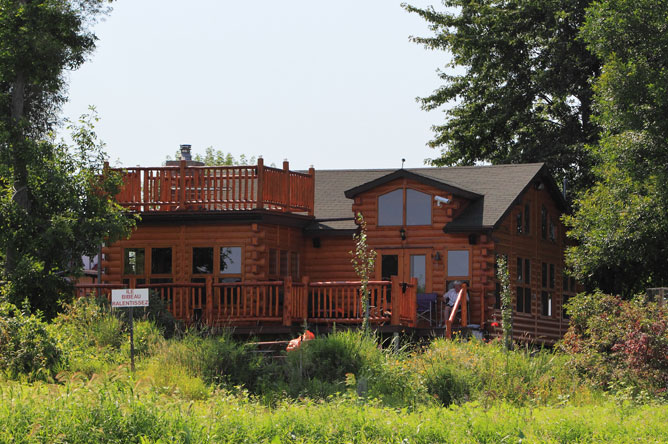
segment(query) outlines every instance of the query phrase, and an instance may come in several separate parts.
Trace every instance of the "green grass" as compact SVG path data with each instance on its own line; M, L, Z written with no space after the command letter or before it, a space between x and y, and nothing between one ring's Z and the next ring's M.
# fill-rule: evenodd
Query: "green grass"
M283 401L271 408L242 394L233 395L223 390L211 392L204 400L183 399L178 393L158 393L150 382L131 377L126 368L119 368L106 378L75 378L60 385L40 383L28 385L8 381L0 386L0 443L70 442L75 443L115 443L124 442L151 443L183 442L192 443L218 442L225 443L338 443L343 442L366 443L497 443L501 442L594 443L612 442L621 443L668 442L668 405L647 405L624 408L611 401L583 406L566 405L529 408L498 402L486 407L476 402L446 407L430 406L412 410L387 408L372 402L365 403L354 397L341 397L324 401Z

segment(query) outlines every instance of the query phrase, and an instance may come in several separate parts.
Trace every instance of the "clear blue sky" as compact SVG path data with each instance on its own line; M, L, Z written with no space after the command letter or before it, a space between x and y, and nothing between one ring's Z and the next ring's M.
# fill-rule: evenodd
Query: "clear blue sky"
M316 169L349 168L399 168L403 156L408 167L423 166L424 159L439 154L425 145L432 135L430 126L444 121L442 112L423 112L414 98L430 94L440 83L435 70L446 65L447 54L428 50L409 41L409 35L429 35L426 22L400 8L400 0L340 0L328 2L313 0L258 0L254 1L204 0L118 0L111 14L94 28L99 39L97 50L82 68L70 74L70 102L63 108L66 117L75 118L95 104L102 120L96 129L114 164L159 166L167 155L173 155L180 143L192 143L194 152L202 152L209 146L237 155L263 155L267 163L280 164L285 157L295 170L314 165ZM413 0L415 6L438 5L438 1Z

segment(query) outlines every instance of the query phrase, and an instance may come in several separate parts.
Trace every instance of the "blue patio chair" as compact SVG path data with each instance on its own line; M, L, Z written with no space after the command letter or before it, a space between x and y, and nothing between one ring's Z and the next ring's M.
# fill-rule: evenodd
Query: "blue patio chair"
M436 313L436 305L438 294L436 293L417 293L417 313L418 323L420 319L424 320L428 322L430 326L434 324L434 316Z

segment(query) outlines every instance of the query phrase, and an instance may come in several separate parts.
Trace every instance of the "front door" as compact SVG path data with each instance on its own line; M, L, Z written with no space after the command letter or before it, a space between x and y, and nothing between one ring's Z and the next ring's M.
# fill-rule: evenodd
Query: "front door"
M378 260L376 270L376 278L382 280L390 280L391 276L398 276L401 282L409 282L415 276L418 281L417 293L426 293L431 292L432 285L431 272L431 249L388 249L388 250L378 250Z

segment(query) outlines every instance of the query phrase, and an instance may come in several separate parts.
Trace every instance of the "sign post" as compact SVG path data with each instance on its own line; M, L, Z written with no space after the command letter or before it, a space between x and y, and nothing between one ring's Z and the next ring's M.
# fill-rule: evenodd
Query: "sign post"
M133 309L135 307L147 307L149 304L149 293L148 289L119 289L117 290L112 290L112 308L129 308L130 326L130 347L131 369L134 373L135 368L134 351L134 332Z

